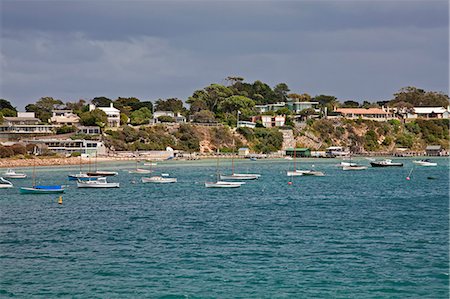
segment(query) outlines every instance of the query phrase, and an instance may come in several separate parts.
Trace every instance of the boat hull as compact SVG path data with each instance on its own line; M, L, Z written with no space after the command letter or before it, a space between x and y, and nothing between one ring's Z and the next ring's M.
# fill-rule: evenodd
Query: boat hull
M77 187L80 188L118 188L120 187L119 183L115 183L97 184L90 184L87 182L77 182Z
M370 163L372 167L403 167L403 163L391 163L385 164L387 163L374 162L372 162Z
M369 167L363 166L343 166L343 170L346 171L364 170L368 168Z
M65 190L63 188L59 189L49 189L31 188L23 187L21 188L20 189L20 193L25 194L55 194L64 193Z
M241 186L242 184L243 183L233 182L224 182L218 181L220 182L205 182L205 187L208 188L237 188Z
M421 166L437 166L437 163L433 162L419 161L413 161L414 164Z
M175 178L171 178L157 177L154 177L150 178L143 178L140 180L144 183L152 183L159 184L176 183L177 181L177 179Z
M225 180L253 180L258 179L258 176L252 175L245 175L243 174L239 175L233 174L235 175L220 175L220 179Z
M91 177L97 177L114 176L119 174L116 172L102 171L104 172L88 172L87 175Z

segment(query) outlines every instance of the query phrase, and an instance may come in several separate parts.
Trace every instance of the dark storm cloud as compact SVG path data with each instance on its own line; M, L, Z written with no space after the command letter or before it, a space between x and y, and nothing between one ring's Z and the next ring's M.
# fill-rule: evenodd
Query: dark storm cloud
M227 75L241 75L248 81L261 80L273 85L285 81L294 92L327 93L343 98L366 99L387 99L402 86L415 85L426 89L448 91L448 2L442 1L207 1L2 1L2 43L1 56L2 70L1 97L6 97L20 106L47 95L70 100L105 95L114 98L118 96L135 96L145 99L172 97L187 98L193 91L213 82L221 82Z

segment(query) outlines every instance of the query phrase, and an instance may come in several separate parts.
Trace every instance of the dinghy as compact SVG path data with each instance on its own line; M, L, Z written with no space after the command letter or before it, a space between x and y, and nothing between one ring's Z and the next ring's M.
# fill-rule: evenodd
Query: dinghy
M0 177L0 188L12 188L13 186L13 185L10 181L6 180L2 177Z
M119 188L119 183L108 183L105 177L101 177L96 180L86 181L82 181L80 179L77 183L77 187L80 188Z
M25 174L21 173L17 173L13 170L11 169L7 169L7 170L3 175L2 173L2 177L6 178L15 179L25 178L28 176Z

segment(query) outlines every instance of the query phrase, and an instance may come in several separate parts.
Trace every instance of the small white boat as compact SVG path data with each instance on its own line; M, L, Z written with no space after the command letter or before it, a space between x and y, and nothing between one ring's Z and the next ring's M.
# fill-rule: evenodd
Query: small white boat
M288 160L293 160L293 157L289 156L287 156L283 159Z
M7 178L17 179L21 178L25 178L28 176L25 174L21 173L17 173L13 170L11 169L7 169L7 170L3 175L2 173L2 177Z
M343 161L342 163L341 161L339 166L343 166L341 167L348 166L355 166L358 164L351 162L345 162Z
M175 183L177 182L177 178L172 178L160 176L153 176L148 178L144 177L141 179L143 183L161 183L159 184L166 183Z
M219 181L215 182L205 182L205 187L208 188L237 188L246 183L244 182L232 182L222 181Z
M220 179L223 180L254 180L259 178L261 176L258 174L243 174L233 173L235 174L227 175L220 175Z
M77 187L80 188L119 188L119 183L108 183L105 177L101 177L96 180L88 181L84 181L78 180L77 183Z
M426 159L422 159L424 160L413 161L414 164L422 166L437 166L437 163L430 161L432 160Z
M138 168L136 169L127 171L131 174L147 174L152 172L151 170L147 169Z
M0 188L12 188L13 186L13 185L10 181L6 180L2 177L0 177Z
M148 162L144 163L144 166L157 166L157 163L153 162Z
M354 165L345 166L344 165L342 169L345 171L358 170L364 170L368 168L369 167L365 166L353 164Z
M287 176L325 176L325 174L324 173L320 171L310 170L297 170L293 171L287 171Z

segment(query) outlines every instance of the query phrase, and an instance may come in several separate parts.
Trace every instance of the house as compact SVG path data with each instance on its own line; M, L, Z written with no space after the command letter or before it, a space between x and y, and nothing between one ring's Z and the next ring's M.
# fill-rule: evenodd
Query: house
M442 147L443 146L437 145L428 145L425 151L427 156L442 156L444 155L444 151Z
M162 116L172 117L175 121L177 123L186 123L186 117L185 117L179 113L178 112L175 116L175 113L171 111L155 111L153 114L153 119L152 117L151 123L155 124L161 122L158 118Z
M331 146L327 148L326 149L325 153L327 157L345 156L347 156L351 153L349 151L345 149L341 146Z
M308 109L312 109L317 113L321 112L320 111L319 106L319 102L287 102L287 107L292 111L295 113L299 113L303 110Z
M383 108L338 108L333 111L339 114L343 117L349 119L362 119L378 121L384 121L392 119L396 119L394 112L388 110Z
M406 112L406 118L409 119L414 119L418 118L427 119L448 119L449 117L450 112L449 111L449 107L446 108L442 107L414 107L411 112Z
M280 102L276 103L263 105L255 105L254 107L257 112L261 113L265 113L271 111L276 111L286 106L286 103L284 102Z
M252 122L256 123L256 121L261 121L263 126L267 128L277 127L281 127L285 125L286 117L283 115L278 115L274 116L268 115L259 115L261 116L256 116L252 117Z
M42 139L38 140L30 140L24 141L29 144L34 144L38 146L38 148L42 149L44 148L53 152L61 154L69 155L76 152L87 155L102 155L106 154L106 148L103 142L99 141L79 139L75 140L69 139Z
M285 150L285 154L286 156L297 157L309 157L311 156L311 152L309 148L288 148Z
M101 134L101 131L100 127L96 126L79 126L77 132L77 134L95 135Z
M53 110L52 112L52 116L50 119L50 123L60 126L65 125L70 126L74 125L78 125L80 119L78 115L74 114L72 110Z
M96 109L99 109L105 112L107 116L107 126L112 128L116 127L120 127L120 110L119 110L115 108L114 107L112 102L109 107L96 107L95 105L91 104L89 106L89 111L92 111Z
M40 124L40 120L36 118L34 112L18 112L18 117L3 117L3 124L0 125L0 141L18 140L22 138L26 138L39 136L46 135L50 135L54 134L54 130L55 126L51 125L44 124Z
M242 127L250 128L254 128L256 127L256 123L255 122L245 121L238 121L237 126L237 128Z
M241 156L247 156L251 153L250 152L249 148L245 147L241 148L239 148L238 151L238 155Z

